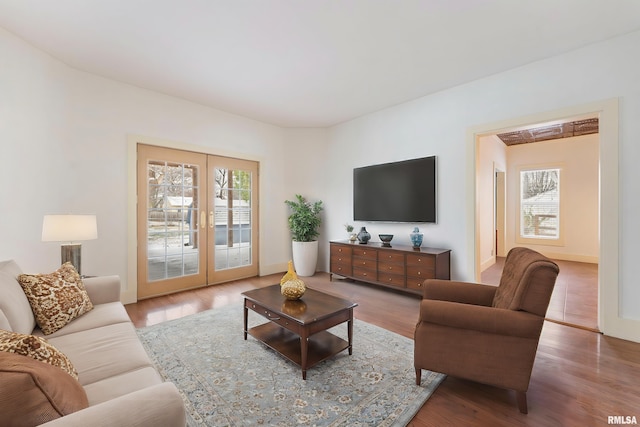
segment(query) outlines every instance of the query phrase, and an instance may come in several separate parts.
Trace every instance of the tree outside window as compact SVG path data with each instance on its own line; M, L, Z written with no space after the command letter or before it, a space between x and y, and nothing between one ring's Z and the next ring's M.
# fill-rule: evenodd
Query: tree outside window
M560 168L555 168L520 171L521 196L520 203L520 236L525 238L558 239L560 234Z

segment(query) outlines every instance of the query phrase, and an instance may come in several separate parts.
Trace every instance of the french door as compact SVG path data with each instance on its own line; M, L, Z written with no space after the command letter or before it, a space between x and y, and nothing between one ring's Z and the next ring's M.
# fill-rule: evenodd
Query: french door
M258 275L257 241L258 231L258 166L257 162L153 146L138 144L137 178L138 204L137 214L138 246L138 298L144 298L241 278Z

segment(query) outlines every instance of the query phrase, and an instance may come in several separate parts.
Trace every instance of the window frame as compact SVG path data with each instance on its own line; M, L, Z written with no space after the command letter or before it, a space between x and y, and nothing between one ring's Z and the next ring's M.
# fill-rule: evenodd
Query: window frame
M523 244L534 245L564 246L564 201L564 189L563 180L567 180L564 174L564 165L561 163L544 163L546 164L524 165L517 168L517 177L516 181L518 198L517 202L515 239L517 243ZM522 200L522 176L523 172L542 171L546 170L558 170L558 185L559 189L558 206L558 215L559 217L557 229L557 236L522 236L522 211L523 207Z

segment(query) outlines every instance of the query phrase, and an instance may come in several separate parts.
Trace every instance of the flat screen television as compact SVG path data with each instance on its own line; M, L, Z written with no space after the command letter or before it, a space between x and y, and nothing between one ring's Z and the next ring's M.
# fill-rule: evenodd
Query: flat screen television
M376 221L383 222L436 223L436 156L427 157L363 167L355 168L353 172L353 205L354 221Z

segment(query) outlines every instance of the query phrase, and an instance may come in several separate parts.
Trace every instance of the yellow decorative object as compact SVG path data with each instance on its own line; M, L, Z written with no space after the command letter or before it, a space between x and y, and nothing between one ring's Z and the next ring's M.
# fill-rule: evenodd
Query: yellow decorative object
M293 264L292 260L288 260L288 270L282 278L280 282L281 287L285 282L286 282L290 280L297 279L299 278L293 268Z
M281 285L281 292L284 297L288 300L296 300L300 298L304 294L306 290L306 286L302 280L295 278L297 279L292 279L285 282Z

